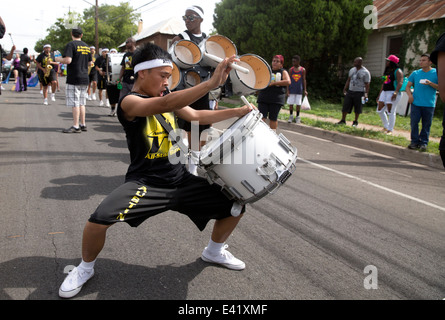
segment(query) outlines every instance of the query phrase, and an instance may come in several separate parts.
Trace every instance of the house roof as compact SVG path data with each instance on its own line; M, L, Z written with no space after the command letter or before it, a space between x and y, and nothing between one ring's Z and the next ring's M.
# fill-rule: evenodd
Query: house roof
M443 18L445 18L445 0L374 0L374 5L377 9L378 19L378 29L409 24L417 22L433 20Z
M162 21L158 23L145 28L139 33L132 37L137 41L147 38L157 33L165 34L176 35L180 33L186 29L185 25L183 20L177 17L173 17ZM121 47L125 46L125 42L118 46Z
M185 25L183 20L176 17L173 17L148 27L144 29L138 34L134 36L137 41L148 37L154 34L159 33L165 34L176 35L180 33L185 30Z

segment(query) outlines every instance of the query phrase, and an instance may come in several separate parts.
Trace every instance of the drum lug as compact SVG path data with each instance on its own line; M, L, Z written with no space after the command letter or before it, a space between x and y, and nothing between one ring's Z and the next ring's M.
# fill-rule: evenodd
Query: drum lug
M256 169L257 173L264 179L271 182L270 176L276 172L276 168L270 160L266 160L266 162L261 166Z
M242 194L240 194L236 188L232 187L223 187L222 192L230 199L234 199L234 198L242 200L243 198Z
M247 182L249 181L243 180L242 179L241 183L247 190L253 194L255 194L255 189L252 185Z
M280 133L278 137L279 137L279 145L284 148L284 150L288 151L289 152L294 153L296 152L296 148L292 147L292 146L289 140L281 133Z

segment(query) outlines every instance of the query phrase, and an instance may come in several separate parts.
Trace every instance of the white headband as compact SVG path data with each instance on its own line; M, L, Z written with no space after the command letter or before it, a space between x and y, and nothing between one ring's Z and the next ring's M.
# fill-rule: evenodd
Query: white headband
M134 73L137 73L138 71L156 68L159 67L168 66L173 68L173 65L171 61L170 60L160 59L152 59L154 60L145 61L138 64L134 67Z
M189 10L193 11L199 15L200 17L200 18L204 19L204 15L203 11L199 9L199 8L195 6L190 6L192 7L188 7L186 10L186 11Z

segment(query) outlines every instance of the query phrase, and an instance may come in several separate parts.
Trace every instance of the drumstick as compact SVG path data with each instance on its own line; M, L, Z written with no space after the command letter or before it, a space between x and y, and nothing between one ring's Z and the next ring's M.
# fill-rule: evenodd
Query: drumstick
M243 96L240 97L244 104L250 107L251 109L252 110L253 110L252 106L245 97L246 96L241 95Z
M8 33L11 39L13 45L15 45L13 40L12 35L11 33Z
M248 69L241 66L237 65L233 63L230 63L230 67L246 74L250 73ZM213 60L219 63L222 61L223 61L223 59L219 57L208 53L204 53L204 55Z

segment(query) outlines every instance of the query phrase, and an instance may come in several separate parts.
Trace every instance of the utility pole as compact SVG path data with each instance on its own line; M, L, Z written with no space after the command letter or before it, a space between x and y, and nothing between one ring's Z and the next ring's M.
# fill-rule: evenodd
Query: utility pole
M99 46L98 29L98 0L96 0L95 11L95 44L97 52L99 52Z

